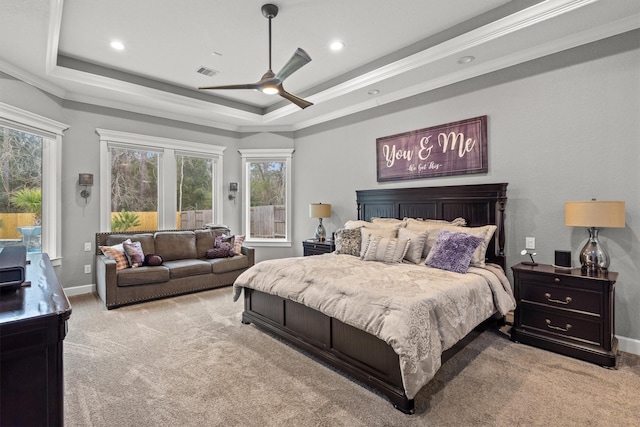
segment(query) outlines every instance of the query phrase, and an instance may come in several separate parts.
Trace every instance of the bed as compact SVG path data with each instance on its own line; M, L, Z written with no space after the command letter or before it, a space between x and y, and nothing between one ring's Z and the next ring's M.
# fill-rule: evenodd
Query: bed
M245 272L234 284L234 298L238 298L244 289L244 309L241 322L254 325L283 339L349 376L386 396L397 409L409 414L414 412L414 398L419 389L434 376L442 362L473 336L473 331L491 321L504 315L515 304L509 283L503 273L504 266L506 183L493 184L356 191L357 217L361 222L376 218L425 218L450 221L456 218L465 218L469 228L488 226L495 230L486 244L485 264L470 267L466 275L406 262L391 264L363 261L360 257L336 253L316 256L263 261Z

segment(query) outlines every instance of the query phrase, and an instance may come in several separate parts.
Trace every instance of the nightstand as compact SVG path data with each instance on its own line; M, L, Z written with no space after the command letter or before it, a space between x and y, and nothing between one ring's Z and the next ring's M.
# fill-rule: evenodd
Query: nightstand
M326 240L322 242L315 240L307 240L303 242L304 256L319 255L332 252L335 250L335 246L334 242L330 240Z
M534 266L519 264L512 267L514 278L514 291L517 304L511 336L511 340L542 348L608 367L615 367L617 358L618 343L615 336L614 315L614 287L618 274L613 272L609 272L595 276L583 274L579 268L565 270L542 264Z

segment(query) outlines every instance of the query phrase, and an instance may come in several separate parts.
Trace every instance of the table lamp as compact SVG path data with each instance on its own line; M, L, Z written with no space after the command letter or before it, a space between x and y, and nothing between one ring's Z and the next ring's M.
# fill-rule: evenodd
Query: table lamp
M570 226L587 227L589 234L589 238L587 242L580 252L579 257L583 272L592 273L604 272L608 269L610 262L609 256L602 245L598 242L598 234L599 228L625 228L625 201L598 201L594 199L590 201L574 201L566 202L565 207L565 222L566 226Z
M325 241L326 235L326 231L322 223L322 218L329 218L331 215L331 204L315 203L309 204L309 216L312 218L319 218L319 223L315 231L315 238L319 241Z

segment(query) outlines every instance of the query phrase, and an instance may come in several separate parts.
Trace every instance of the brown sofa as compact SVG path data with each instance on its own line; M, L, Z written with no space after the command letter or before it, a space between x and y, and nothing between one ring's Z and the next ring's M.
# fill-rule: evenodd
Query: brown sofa
M231 285L239 275L254 264L254 249L242 246L241 253L232 257L208 259L205 255L207 250L214 247L216 235L230 234L230 229L218 226L203 229L185 230L165 230L109 233L96 233L96 278L98 294L108 309L155 299ZM99 246L112 246L121 243L127 239L140 242L144 253L160 255L164 262L159 266L145 266L116 270L116 262L102 254Z

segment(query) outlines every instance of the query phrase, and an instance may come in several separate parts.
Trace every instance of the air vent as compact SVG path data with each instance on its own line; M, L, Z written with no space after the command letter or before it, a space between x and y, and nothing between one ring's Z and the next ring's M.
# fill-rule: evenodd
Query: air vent
M204 66L202 66L196 71L199 73L209 77L212 77L218 74L220 72L219 71L208 68Z

